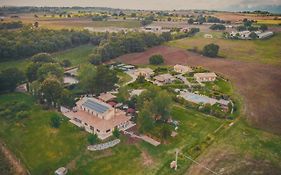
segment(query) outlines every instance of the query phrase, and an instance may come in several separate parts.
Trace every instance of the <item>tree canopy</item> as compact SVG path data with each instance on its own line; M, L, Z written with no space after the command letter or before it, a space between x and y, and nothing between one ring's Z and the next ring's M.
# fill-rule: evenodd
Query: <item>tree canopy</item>
M219 46L215 44L211 43L213 44L209 44L205 46L204 45L203 51L203 55L209 57L216 57L218 54L219 50Z
M159 65L164 63L164 60L162 55L154 55L149 58L149 63L153 65Z

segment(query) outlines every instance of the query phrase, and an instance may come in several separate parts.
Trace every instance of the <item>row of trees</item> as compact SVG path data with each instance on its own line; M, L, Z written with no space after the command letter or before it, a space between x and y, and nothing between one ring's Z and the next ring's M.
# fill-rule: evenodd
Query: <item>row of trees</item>
M25 28L18 31L0 31L0 62L9 59L19 59L28 57L32 56L37 53L46 52L53 52L62 50L80 45L85 44L91 43L97 46L105 36L105 34L95 33L90 33L87 31L81 31L63 30L57 31L45 29L32 29L23 27Z
M121 32L119 33L111 34L108 38L107 40L103 40L99 46L95 50L93 54L91 54L89 59L92 64L96 64L96 65L109 60L117 57L127 53L138 52L144 51L146 48L158 45L165 41L171 40L171 35L168 31L168 33L164 33L159 36L153 33L143 33L145 32L139 33L138 32L126 33Z
M244 19L243 20L243 25L238 26L237 29L239 31L243 31L247 30L251 31L255 31L259 30L264 31L268 30L268 26L264 24L263 24L259 26L253 26L254 21L253 20L249 20L246 18Z
M214 25L210 26L210 29L213 30L225 30L226 29L225 25L221 24L212 24Z

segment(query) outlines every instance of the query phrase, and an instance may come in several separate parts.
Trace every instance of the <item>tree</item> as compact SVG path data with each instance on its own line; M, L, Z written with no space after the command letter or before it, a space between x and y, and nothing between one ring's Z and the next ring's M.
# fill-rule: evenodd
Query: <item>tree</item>
M34 62L31 63L28 65L25 73L27 78L29 82L33 82L33 81L37 80L38 76L37 78L37 72L41 65L40 63L32 63Z
M172 40L172 36L170 32L164 32L161 34L161 38L162 37L164 41L168 41Z
M59 128L61 123L60 118L58 115L55 115L51 117L50 122L51 127L55 128Z
M0 91L11 91L15 90L18 85L25 80L25 78L24 73L16 68L9 68L5 70L3 70L0 74Z
M111 70L105 66L101 65L99 67L98 65L96 69L92 66L91 65L87 65L82 68L80 73L79 74L79 81L80 79L79 85L86 91L93 94L98 94L100 93L109 91L113 89L115 84L118 82L118 78L116 74L113 70Z
M172 101L172 99L170 95L165 91L160 91L152 100L152 108L153 112L156 116L160 116L162 121L167 121L168 117L170 116L170 112Z
M114 137L119 138L120 136L120 132L117 128L116 126L113 131L113 135Z
M263 32L267 30L268 30L268 26L264 24L263 23L260 27L260 30L264 31Z
M209 44L205 46L204 45L203 51L203 55L209 57L216 57L218 54L219 50L219 46L215 44L211 43L213 44Z
M71 108L73 108L75 105L75 101L74 97L75 98L71 91L67 90L68 89L63 89L60 100L59 100L61 105Z
M193 18L189 18L187 22L189 23L187 24L193 24L194 22Z
M92 145L98 142L98 136L95 134L90 134L87 139L90 145L91 144Z
M239 31L245 31L246 29L246 27L241 25L242 26L238 26L237 29Z
M98 54L91 54L89 57L89 62L94 65L100 65L102 63L102 59L100 55Z
M32 61L35 63L53 63L55 62L52 58L50 54L46 53L39 53L37 54L32 57Z
M168 139L172 132L170 128L168 126L164 125L163 125L160 131L162 139L164 140Z
M66 59L64 59L60 64L62 65L60 66L66 67L70 67L72 65L70 61Z
M210 29L213 30L225 30L226 28L224 25L220 24L212 24L214 25L210 26Z
M154 127L154 120L153 120L151 111L149 109L150 104L147 102L146 101L147 105L146 103L143 108L140 111L138 115L137 122L140 133L144 133L150 130Z
M56 103L60 100L61 94L62 96L63 87L59 80L54 77L49 77L43 81L40 88L40 92L43 94L43 98L47 100L48 105L54 104L55 105L52 105L56 107Z
M105 66L101 65L97 67L97 74L95 78L96 78L96 92L99 93L105 92L109 91L113 89L115 84L118 82L118 78L116 74L113 70L111 70Z
M137 83L145 83L146 79L145 81L145 76L141 75L139 75L136 80Z
M64 72L62 67L59 64L55 63L48 63L44 64L39 68L37 72L37 76L40 81L42 81L48 77L49 76L55 76L58 80L62 81Z
M155 65L159 65L165 62L164 61L164 60L162 55L154 55L150 57L149 60L150 64Z
M85 92L93 94L95 93L95 86L96 80L95 82L96 76L96 70L93 65L87 64L89 65L83 65L79 70L78 78L79 80L79 84L78 84Z
M251 39L257 39L258 37L258 36L255 32L251 32L249 36Z

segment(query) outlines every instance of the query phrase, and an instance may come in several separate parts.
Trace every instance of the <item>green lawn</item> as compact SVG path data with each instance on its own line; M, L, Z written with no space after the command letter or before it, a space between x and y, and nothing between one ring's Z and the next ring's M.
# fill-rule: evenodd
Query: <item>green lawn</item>
M86 147L86 133L81 131L76 127L65 120L63 120L60 129L55 129L51 128L49 123L52 116L61 114L51 111L43 111L40 106L36 105L32 97L28 95L16 93L0 96L0 107L6 103L22 102L29 105L30 109L28 110L29 114L27 118L19 120L6 120L3 115L0 115L0 137L6 142L8 146L23 162L32 174L53 174L54 170L61 166L63 166L76 156L80 154L80 152L84 151Z
M78 47L55 53L53 55L56 61L61 61L65 59L71 61L72 65L77 66L75 65L86 63L88 62L88 58L89 56L92 52L94 48L94 46L92 45L83 45ZM0 62L0 71L9 68L13 68L15 67L20 69L21 70L25 70L25 69L30 61L29 59L23 59L19 60L15 60L3 62Z
M216 35L214 38L204 38L203 33L199 33L193 37L168 42L166 45L186 49L194 49L196 46L200 51L206 45L212 43L218 44L220 47L219 56L229 59L237 60L250 61L276 65L281 65L281 54L280 50L281 46L281 33L276 33L272 38L264 40L247 41L245 40L230 40L224 39Z

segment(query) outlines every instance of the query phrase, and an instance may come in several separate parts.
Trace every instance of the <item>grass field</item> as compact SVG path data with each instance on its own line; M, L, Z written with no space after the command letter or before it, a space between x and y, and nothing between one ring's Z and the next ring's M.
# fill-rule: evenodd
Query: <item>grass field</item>
M78 47L59 52L53 54L54 59L59 62L65 59L71 61L72 65L75 66L79 64L87 63L89 55L91 54L94 47L95 46L89 45L83 45ZM0 71L9 68L17 68L24 71L30 61L30 59L26 58L28 59L15 60L3 62L0 62Z
M277 25L281 24L281 20L257 20L257 24L261 24L272 25Z
M35 103L32 97L24 94L14 93L13 94L1 95L0 100L0 106L5 105L5 103L23 102L30 107L28 117L19 121L10 120L6 120L3 115L1 115L0 122L0 136L5 141L8 146L23 162L32 174L50 174L57 168L64 165L78 154L81 150L85 149L86 139L86 133L81 131L65 120L63 120L61 127L58 129L51 128L49 123L52 116L57 115L61 115L56 112L43 110L37 105Z
M68 60L73 64L71 65L76 65L86 63L88 63L88 58L89 56L92 52L94 48L94 46L90 45L84 45L75 48L60 52L53 54L55 60L59 62L60 61L64 60L64 59Z
M218 44L220 47L219 56L230 59L237 60L250 61L276 65L281 65L281 54L280 50L281 46L281 34L279 33L275 34L275 36L269 39L263 40L248 41L242 40L227 40L216 36L212 39L204 38L202 32L193 37L168 42L167 45L170 46L177 47L185 49L193 49L196 47L201 51L205 45L212 43Z

